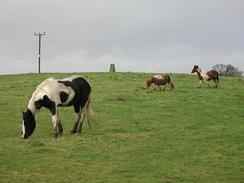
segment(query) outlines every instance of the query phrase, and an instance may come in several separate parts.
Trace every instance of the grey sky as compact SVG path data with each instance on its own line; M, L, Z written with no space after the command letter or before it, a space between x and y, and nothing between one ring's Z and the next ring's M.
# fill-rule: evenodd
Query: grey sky
M244 0L238 0L76 0L0 0L0 74L31 72L37 72L38 39L34 36L33 32L47 32L42 41L42 63L41 68L43 72L86 72L107 71L110 63L115 63L118 71L149 72L175 72L186 73L191 71L193 65L197 64L205 70L211 69L214 64L220 63L231 64L244 71Z

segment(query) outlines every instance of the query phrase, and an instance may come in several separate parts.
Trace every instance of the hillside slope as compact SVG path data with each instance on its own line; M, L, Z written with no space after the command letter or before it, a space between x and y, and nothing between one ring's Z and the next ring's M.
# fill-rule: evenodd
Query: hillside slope
M163 92L151 88L149 91L145 90L145 80L152 74L138 73L85 73L83 74L93 85L92 106L96 120L95 125L91 130L86 123L81 135L70 135L69 131L73 124L75 114L72 107L66 108L58 108L64 129L64 133L61 138L52 139L52 130L51 116L48 110L43 109L36 115L37 126L35 131L30 139L24 140L20 138L22 116L21 109L25 110L29 99L36 86L45 79L49 77L61 78L72 74L28 74L0 76L0 178L0 182L113 182L175 182L244 182L244 92L244 78L235 78L221 77L219 89L214 88L212 82L210 87L204 85L199 90L197 76L182 74L171 74L176 88L175 92L170 92L168 88Z

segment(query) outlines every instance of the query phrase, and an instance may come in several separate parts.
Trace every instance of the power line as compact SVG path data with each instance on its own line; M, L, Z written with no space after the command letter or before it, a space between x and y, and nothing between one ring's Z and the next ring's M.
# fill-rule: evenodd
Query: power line
M38 36L39 38L39 46L38 59L38 73L42 72L40 71L40 67L41 53L41 36L45 35L46 33L47 32L39 33L41 32L37 33L35 31L34 36Z

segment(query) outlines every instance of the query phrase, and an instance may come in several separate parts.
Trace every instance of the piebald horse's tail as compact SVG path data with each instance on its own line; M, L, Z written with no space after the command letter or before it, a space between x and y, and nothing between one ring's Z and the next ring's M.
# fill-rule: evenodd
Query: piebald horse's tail
M87 118L89 127L91 128L91 124L94 120L93 112L91 108L91 92L85 106L85 114Z

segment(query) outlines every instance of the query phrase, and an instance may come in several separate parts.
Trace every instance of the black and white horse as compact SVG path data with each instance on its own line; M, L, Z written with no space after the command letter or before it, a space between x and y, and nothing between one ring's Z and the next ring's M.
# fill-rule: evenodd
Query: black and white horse
M85 116L87 117L89 126L93 119L93 117L90 103L91 99L91 86L88 81L84 78L80 76L73 76L69 78L59 79L50 78L43 81L36 89L32 95L28 105L27 111L23 112L22 137L27 138L32 135L36 125L35 116L37 112L42 108L40 107L45 107L49 109L52 115L52 120L54 128L53 136L56 138L63 133L63 129L58 113L58 107L73 106L76 114L76 119L73 127L70 133L81 133L83 123Z

